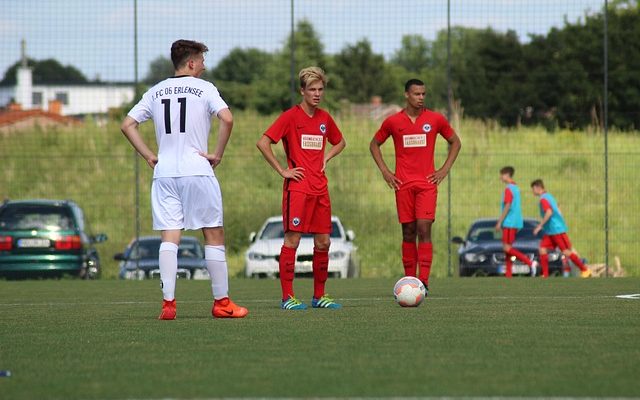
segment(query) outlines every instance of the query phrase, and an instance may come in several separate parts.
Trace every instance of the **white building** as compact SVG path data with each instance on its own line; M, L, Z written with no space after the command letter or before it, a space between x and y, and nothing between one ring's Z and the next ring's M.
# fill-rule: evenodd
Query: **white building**
M114 83L94 83L65 85L61 84L43 84L33 85L32 70L27 65L24 39L22 45L22 62L17 72L17 82L15 86L0 86L0 108L6 107L9 103L14 102L19 104L22 110L40 109L48 112L50 102L56 100L62 104L60 114L67 116L105 114L112 108L119 107L133 100L135 95L135 89L133 84Z

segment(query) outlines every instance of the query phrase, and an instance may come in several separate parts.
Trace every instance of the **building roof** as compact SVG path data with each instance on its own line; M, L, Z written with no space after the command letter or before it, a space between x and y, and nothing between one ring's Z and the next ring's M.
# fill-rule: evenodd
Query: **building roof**
M41 125L63 125L67 126L80 124L80 121L74 118L63 116L58 114L37 109L31 110L10 110L0 111L0 129L5 130L8 128L18 129L31 127L36 124Z

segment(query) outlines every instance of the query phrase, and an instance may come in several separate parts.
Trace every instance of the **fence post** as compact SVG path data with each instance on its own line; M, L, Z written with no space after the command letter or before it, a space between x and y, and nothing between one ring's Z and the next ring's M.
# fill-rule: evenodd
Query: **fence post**
M452 110L451 104L452 100L451 68L451 42L450 7L450 0L447 0L447 118L451 124ZM448 201L447 206L447 247L448 251L447 264L447 274L449 277L453 276L452 261L452 250L451 241L452 237L451 230L451 193L452 189L451 187L452 173L450 170L447 182L447 197Z
M290 86L291 106L295 105L296 99L296 94L295 71L295 37L294 4L294 0L291 0L290 4L290 8L291 12L290 19L291 41L290 42Z
M136 246L138 245L140 233L140 181L139 177L140 173L139 158L136 150L134 149L133 153L134 159L134 175L135 197L135 228ZM139 96L138 56L138 34L137 11L137 0L134 0L134 12L133 14L134 22L134 90L135 100L137 100ZM139 269L139 260L136 258L136 268Z
M604 19L603 46L603 66L604 72L603 99L603 120L604 142L604 158L605 202L605 276L609 277L609 175L609 170L608 166L609 162L608 155L608 0L604 0L603 21Z

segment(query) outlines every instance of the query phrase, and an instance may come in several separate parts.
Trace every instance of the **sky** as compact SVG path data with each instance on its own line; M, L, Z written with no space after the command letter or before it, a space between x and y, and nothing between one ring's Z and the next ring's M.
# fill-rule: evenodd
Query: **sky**
M0 74L20 58L20 40L26 39L28 56L35 59L55 58L63 64L75 66L90 79L99 78L106 81L133 81L135 76L134 57L134 0L0 0ZM255 48L272 51L282 48L291 27L291 0L193 0L189 1L137 0L139 78L144 77L152 60L160 56L168 57L171 43L178 38L198 40L208 44L207 67L211 68L234 47ZM404 34L419 34L430 40L447 25L447 0L294 0L294 21L305 19L312 23L319 35L327 53L333 54L363 38L368 38L375 52L391 57L398 48ZM553 27L561 27L566 21L574 22L601 9L604 0L451 0L451 24L480 28L491 27L500 31L515 30L522 41L526 41L529 34L543 34Z

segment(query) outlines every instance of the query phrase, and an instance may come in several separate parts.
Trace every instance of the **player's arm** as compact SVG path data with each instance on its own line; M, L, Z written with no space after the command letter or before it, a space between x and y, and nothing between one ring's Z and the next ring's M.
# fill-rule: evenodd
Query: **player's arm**
M330 160L342 152L346 146L346 142L343 137L336 145L332 146L330 150L325 154L323 166L322 171L324 171L329 160Z
M437 185L446 177L449 171L453 165L460 151L461 147L461 143L460 139L456 133L454 132L450 137L446 139L449 144L449 149L447 158L445 162L441 168L437 170L433 173L428 176L427 179L429 182Z
M510 201L509 203L505 203L503 210L495 226L495 230L500 230L503 222L510 209L511 205Z
M283 168L275 156L272 149L273 141L268 136L264 135L258 140L256 145L269 165L281 176L286 179L293 179L297 181L304 179L304 168L300 167L292 168Z
M370 151L373 158L375 162L382 174L384 179L387 183L389 187L397 191L402 183L394 174L388 167L383 158L382 153L380 149L381 143L380 144L374 136L370 143Z
M121 131L139 154L143 157L151 168L154 168L158 161L156 154L145 144L138 130L139 123L133 118L127 115L121 125Z
M208 159L213 168L220 164L225 150L230 137L233 126L233 117L231 112L227 107L218 112L217 116L219 120L218 139L216 146L212 154L200 153L200 155Z
M544 216L540 222L533 231L534 235L537 235L542 229L545 223L552 217L553 213L553 209L551 207L547 207ZM543 202L543 206L544 208L544 204Z

